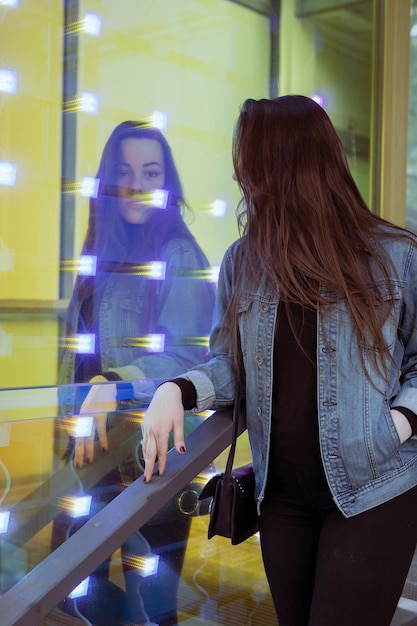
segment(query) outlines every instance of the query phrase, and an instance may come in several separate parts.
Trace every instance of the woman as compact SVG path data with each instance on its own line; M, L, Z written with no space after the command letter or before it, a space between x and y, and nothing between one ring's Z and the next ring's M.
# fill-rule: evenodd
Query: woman
M71 438L64 456L78 469L94 460L94 447L96 437L104 450L108 448L107 431L122 414L107 416L117 408L134 408L149 398L160 380L176 375L204 359L207 351L205 340L210 330L215 294L214 283L209 280L209 263L181 216L185 205L180 179L167 141L159 131L139 122L124 122L115 128L105 146L97 174L98 188L97 198L91 198L88 230L81 254L94 258L95 275L77 277L67 316L66 345L59 373L60 390L60 398L70 425L75 414L93 414L97 431L88 437ZM184 519L148 526L121 548L128 562L131 555L140 554L148 548L161 553L159 574L141 584L141 598L138 593L138 577L126 565L126 591L130 591L126 613L119 615L120 623L131 620L137 623L153 618L161 624L176 624L176 595L190 521L185 515ZM102 506L120 491L121 479L134 480L142 470L134 458L96 484L94 492L96 508ZM111 610L120 611L109 587L105 585L103 602L95 595L92 607L84 607L94 623L115 625L117 621ZM60 544L68 530L66 520L59 519L55 522L53 544ZM90 337L90 353L77 352L72 347L81 334ZM107 562L101 569L101 579L107 580L109 566ZM77 387L68 383L89 383Z
M389 626L400 596L417 541L417 360L417 239L369 212L349 172L341 143L324 109L305 96L286 96L271 100L246 100L239 116L233 143L234 175L244 195L239 219L244 235L226 252L220 274L210 361L159 387L143 421L145 481L150 481L157 454L160 474L165 468L168 431L173 430L176 449L180 452L185 447L182 429L183 409L227 406L234 401L234 371L245 381L248 431L253 456L263 558L280 626Z

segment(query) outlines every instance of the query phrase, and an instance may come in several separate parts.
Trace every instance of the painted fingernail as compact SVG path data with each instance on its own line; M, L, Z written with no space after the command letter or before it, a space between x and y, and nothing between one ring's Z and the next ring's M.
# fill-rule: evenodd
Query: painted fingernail
M80 469L81 467L80 463L78 461L76 464L76 469Z
M103 452L107 452L107 447L103 447L102 450Z
M179 450L181 453L185 453L186 452L186 448L183 446L181 446Z
M92 461L91 460L88 456L86 459L87 464L91 464Z

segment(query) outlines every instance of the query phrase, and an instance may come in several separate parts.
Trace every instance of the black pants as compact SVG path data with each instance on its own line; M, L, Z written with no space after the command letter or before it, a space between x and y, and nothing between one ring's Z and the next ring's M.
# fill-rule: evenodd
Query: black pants
M417 541L417 487L390 501L349 519L344 518L333 502L321 467L312 468L281 461L274 464L274 475L269 477L269 486L261 509L260 530L263 559L280 626L389 626L403 588Z

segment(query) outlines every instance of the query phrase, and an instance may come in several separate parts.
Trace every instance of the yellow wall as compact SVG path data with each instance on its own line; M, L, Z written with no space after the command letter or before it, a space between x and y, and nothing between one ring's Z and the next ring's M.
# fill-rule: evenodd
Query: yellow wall
M59 252L59 202L61 167L62 40L62 13L61 2L52 3L47 0L31 0L14 9L0 6L1 33L0 40L0 66L17 73L17 90L15 94L0 93L0 161L8 161L17 164L16 186L0 186L0 236L6 247L14 251L14 266L12 270L0 272L0 290L2 299L55 299L57 295Z
M17 164L16 184L12 186L0 185L0 307L4 301L15 300L25 306L23 301L54 301L58 294L61 159L62 46L62 22L63 18L61 2L52 3L47 0L33 0L12 8L0 7L0 68L15 72L17 84L16 93L0 92L0 161ZM55 381L57 353L57 322L53 317L45 318L39 314L24 321L15 311L7 314L0 312L0 387L41 384L50 384Z

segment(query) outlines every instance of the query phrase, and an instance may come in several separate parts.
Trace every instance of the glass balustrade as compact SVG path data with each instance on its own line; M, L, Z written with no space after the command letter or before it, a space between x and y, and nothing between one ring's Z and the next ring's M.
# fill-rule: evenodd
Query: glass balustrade
M158 382L187 370L208 350L208 324L199 324L210 317L219 266L227 246L239 236L234 211L242 196L232 178L231 139L240 104L246 99L298 93L313 97L328 111L342 141L355 180L372 210L400 223L404 222L401 203L390 205L389 181L398 199L402 172L392 177L388 157L394 166L405 140L397 130L398 107L387 102L394 78L405 71L400 61L389 74L390 61L401 46L390 35L406 7L411 6L410 85L407 224L416 231L414 120L416 1L378 0L129 0L0 0L0 624L2 600L28 580L14 607L39 603L42 624L172 624L276 624L256 536L237 548L221 537L207 541L208 502L198 502L198 493L212 471L222 470L225 459L220 434L212 456L197 459L216 434L204 435L189 466L172 465L184 479L155 491L139 488L121 502L141 472L140 420ZM169 263L153 254L149 241L164 230L158 227L145 242L143 259L124 258L131 241L128 227L123 247L114 245L115 257L90 253L91 237L103 182L98 173L106 142L114 129L126 119L163 133L171 148L185 201L180 203L187 226L207 261L171 272ZM94 520L106 519L111 554L94 557L94 568L54 600L46 615L30 581L40 578L47 597L49 559L86 527L85 540L74 556L75 571L87 570L91 551L98 556L104 548L93 547ZM99 439L78 464L75 450L94 429L95 412L80 411L92 373L130 365L139 357L154 355L159 366L150 371L135 364L118 379L118 408L107 413L107 445ZM162 320L154 316L154 300L174 277L181 283L179 302ZM144 204L164 214L169 198L166 182L146 195ZM120 280L122 298L110 331L106 325L115 295L106 291L116 275ZM186 417L187 432L193 435L208 422L207 415ZM164 328L173 321L196 323L193 332L171 333ZM246 435L240 437L237 462L244 464L251 459ZM413 602L417 577L413 563L404 595ZM140 508L152 507L152 520L141 517L140 531L130 520ZM121 198L122 183L115 189L106 178L107 198ZM393 626L402 624L414 609L407 604ZM54 562L49 574L52 587L59 577L59 563ZM172 350L180 356L177 370L167 368ZM107 214L110 239L119 231ZM97 327L98 302L106 333ZM71 552L65 552L61 570L71 562ZM386 137L389 123L393 123L393 144ZM204 298L194 296L196 283ZM25 623L33 626L35 610ZM200 301L198 312L190 307Z
M238 549L222 538L207 539L209 500L197 500L202 487L215 471L222 471L225 461L226 451L208 464L150 518L148 522L135 532L97 568L75 586L40 623L46 625L71 623L112 624L139 624L151 622L159 624L192 623L222 624L274 622L274 613L262 566L258 536L254 536ZM94 520L116 496L126 490L142 473L140 422L147 402L137 403L136 410L118 411L108 415L108 450L104 452L99 441L95 442L93 459L77 468L73 450L91 435L94 415L73 417L51 416L60 389L51 388L2 391L2 408L10 419L1 423L0 534L0 551L1 593L3 597L47 558L90 520ZM245 433L239 440L236 463L245 465L251 457ZM185 432L190 433L209 418L209 414L185 416ZM35 404L42 417L30 418L30 412ZM114 514L106 521L111 525L115 519ZM133 504L138 508L144 504L139 500ZM142 485L143 493L150 487ZM90 549L86 541L85 553Z

